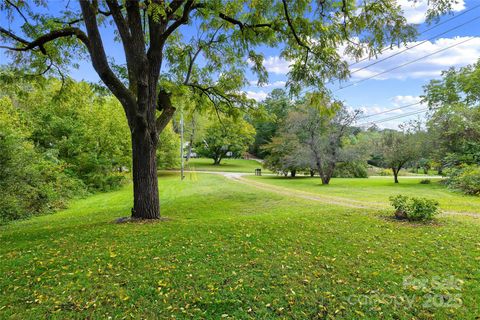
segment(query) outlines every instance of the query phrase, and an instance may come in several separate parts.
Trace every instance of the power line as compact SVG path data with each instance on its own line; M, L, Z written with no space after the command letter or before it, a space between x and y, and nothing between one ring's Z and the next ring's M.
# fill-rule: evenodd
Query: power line
M391 55L376 61L368 65L358 69L357 69L349 74L353 74L360 71L368 68L398 55L412 49L417 47L438 37L460 28L476 20L480 19L480 16L478 16L457 26L456 26L445 31L420 42L410 47L407 47L404 49Z
M402 118L419 114L429 111L429 108L425 108L423 109L408 113L394 116L382 119L375 121L366 122L358 124L358 126L363 126L368 125L381 123L399 119Z
M385 122L393 121L399 119L415 115L423 113L428 111L428 109L424 109L426 110L420 110L412 113L406 114L399 116L383 119L377 121L373 121L364 123L358 124L358 126L364 126L373 125Z
M433 26L421 32L419 35L422 35L429 31L430 31L440 26L457 18L479 7L480 7L480 5L477 5L458 14L448 19L436 24ZM366 57L362 59L351 64L349 64L349 68L350 67L366 60L369 60L370 58L371 57ZM384 50L380 51L380 54L384 53L386 51L390 49L386 48Z
M359 118L359 119L363 119L368 118L382 114L388 113L394 111L406 108L420 104L421 104L421 102L417 102L415 103L414 103L399 107L391 109L386 110L384 111L369 115L364 116Z
M455 44L439 50L411 61L408 62L395 67L384 71L363 79L353 82L346 86L339 88L333 92L337 92L341 90L358 84L376 77L387 73L401 68L429 57L439 53L445 51L462 44L472 40L476 38L472 37L471 37L467 39Z

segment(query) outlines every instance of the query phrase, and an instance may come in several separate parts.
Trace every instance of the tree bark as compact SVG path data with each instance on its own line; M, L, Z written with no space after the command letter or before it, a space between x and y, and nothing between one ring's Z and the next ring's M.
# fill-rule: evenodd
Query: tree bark
M398 171L396 168L392 168L393 173L394 177L394 181L395 183L399 183L398 178L399 169Z
M133 170L134 200L134 206L132 210L132 217L144 219L156 219L160 218L160 212L157 171L156 154L157 143L156 139L151 136L146 128L142 130L133 130L132 135L132 148Z
M321 177L322 183L322 184L327 185L329 184L331 177L326 175L324 175Z
M220 165L220 163L222 159L222 155L217 155L219 156L215 156L214 159L214 165Z
M291 176L293 179L296 175L296 170L291 170Z

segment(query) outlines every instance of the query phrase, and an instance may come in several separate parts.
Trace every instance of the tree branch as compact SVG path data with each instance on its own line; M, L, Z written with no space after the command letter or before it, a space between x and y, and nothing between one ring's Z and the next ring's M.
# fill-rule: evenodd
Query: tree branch
M135 55L134 48L129 44L132 43L132 36L126 19L122 13L121 9L122 7L118 4L117 0L107 0L106 3L110 10L111 14L119 32L121 38L126 59L128 74L129 83L130 89L135 88L137 84L137 72L134 67L134 64L136 60Z
M29 41L26 40L16 35L10 31L0 26L0 33L1 33L9 37L18 42L25 44L29 44Z
M194 5L195 0L187 0L183 8L183 12L181 17L175 20L165 31L161 36L162 40L163 41L167 41L166 40L179 26L188 22L190 12L195 9L199 7L200 4L195 6Z
M272 28L273 24L271 23L270 23L250 24L242 22L232 17L228 16L223 13L220 13L219 16L222 19L232 24L239 26L239 27L242 32L246 29L251 28L249 29L261 28L265 27Z
M25 45L24 47L3 47L3 48L15 51L26 51L35 49L37 46L43 54L47 54L45 48L42 46L47 43L63 37L76 36L80 40L89 48L89 39L81 29L73 27L69 27L62 29L51 31L49 33L45 34L30 42L20 37L1 27L0 28L0 32L21 43Z
M124 43L128 43L130 41L131 37L131 36L126 20L121 11L121 6L119 6L116 0L107 0L106 2L110 10L112 16L118 29L121 38Z
M88 47L94 69L95 69L99 76L105 84L119 100L124 108L129 122L133 117L133 111L136 104L135 97L116 76L111 69L108 63L106 55L98 27L94 7L87 1L81 0L80 3L84 20L88 35L89 43Z
M23 19L24 20L26 24L30 24L29 23L26 17L17 5L16 5L9 0L5 0L5 2L14 8L15 8L15 9Z
M292 22L288 11L288 7L286 1L287 0L282 0L284 11L285 17L287 21L287 23L298 45L306 49L306 50L311 52L312 51L311 48L302 41L297 34Z
M159 135L163 130L169 122L173 116L176 110L173 106L171 100L171 94L166 92L165 90L161 90L158 94L157 108L162 112L156 120L156 125L157 135Z
M199 44L197 49L193 55L189 54L189 58L190 58L189 64L185 78L184 82L183 83L184 85L189 84L192 71L195 61L199 55L202 50L206 47L208 47L212 45L214 43L219 41L215 41L215 37L216 35L222 27L221 25L212 35L209 41L205 43L202 45L199 39Z

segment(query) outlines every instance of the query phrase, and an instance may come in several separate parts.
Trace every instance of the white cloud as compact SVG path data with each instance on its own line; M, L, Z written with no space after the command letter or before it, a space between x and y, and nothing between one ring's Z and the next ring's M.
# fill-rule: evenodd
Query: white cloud
M420 24L426 21L426 14L429 6L428 4L429 0L419 0L415 1L411 0L398 0L397 2L401 7L404 13L405 18L406 18L408 23L415 24ZM461 11L465 9L465 4L464 0L458 0L452 4L452 11L455 12Z
M285 87L286 83L286 81L276 81L271 83L270 83L260 86L260 87L264 88L278 88ZM259 87L257 84L259 82L256 80L253 80L249 81L250 85L255 87Z
M391 98L391 102L392 101L394 107L400 107L411 104L418 103L422 100L420 96L404 95L398 95Z
M284 75L288 73L290 69L289 64L290 66L290 62L280 57L276 56L268 56L264 61L264 65L267 71L271 73L277 74Z
M363 118L358 121L358 124L362 124L366 127L373 125L376 121L380 121L377 125L378 127L383 128L398 129L399 125L414 119L424 119L424 113L409 115L410 113L424 110L427 105L421 104L413 105L405 108L397 109L401 107L422 101L421 100L420 96L404 95L398 95L390 98L391 104L390 106L384 106L374 105L360 108L363 112ZM381 121L396 116L401 116L406 115L402 117L388 121Z
M432 78L440 76L441 72L451 67L461 67L476 62L480 55L480 37L456 37L452 38L441 38L432 42L428 41L414 48L411 48L421 41L409 42L406 47L411 49L401 53L405 48L404 46L385 51L384 53L378 56L377 61L398 53L398 55L381 62L366 69L361 69L375 62L377 60L368 60L355 64L351 67L352 77L352 81L374 76L378 73L389 71L383 74L373 78L378 80L420 78ZM408 65L392 71L387 70L415 60L427 55L432 53L433 55ZM468 39L472 39L461 44L441 52L434 54L433 53L464 41Z
M268 93L264 91L257 91L259 92L251 91L247 91L245 92L247 96L247 97L251 99L255 99L258 103L259 102L265 99L268 95Z

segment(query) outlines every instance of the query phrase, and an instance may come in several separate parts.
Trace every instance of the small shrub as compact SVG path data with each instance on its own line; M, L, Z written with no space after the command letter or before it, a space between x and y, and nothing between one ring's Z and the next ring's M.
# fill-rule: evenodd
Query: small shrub
M410 221L422 221L431 220L438 212L438 207L439 203L435 200L424 198L413 197L409 197L404 195L398 195L390 197L390 201L391 205L395 208L395 217L399 219L406 219Z
M430 184L431 182L431 180L429 179L422 179L420 182L420 184Z
M383 169L377 173L379 174L377 175L382 176L392 176L393 174L391 169Z

